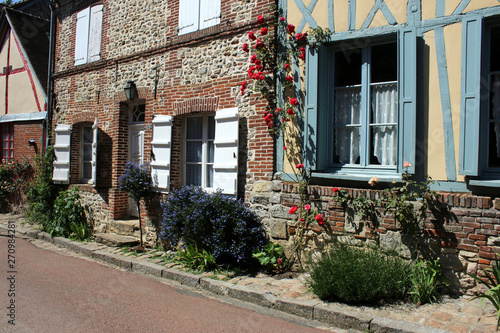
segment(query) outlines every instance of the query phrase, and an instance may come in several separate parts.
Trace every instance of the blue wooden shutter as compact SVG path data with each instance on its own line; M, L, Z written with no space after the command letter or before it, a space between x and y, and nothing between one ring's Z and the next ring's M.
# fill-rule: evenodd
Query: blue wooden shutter
M481 70L481 48L482 26L482 18L479 16L466 16L462 23L462 65L461 90L460 140L459 159L459 174L463 175L478 176L479 154L479 138L480 116L480 92Z
M199 29L202 29L219 24L220 24L221 8L221 0L204 0L200 2L200 10Z
M103 15L103 5L98 5L91 8L90 25L89 30L88 53L88 62L100 60L101 48L102 21Z
M55 135L54 142L54 149L55 159L53 163L53 181L56 183L62 183L69 184L70 174L70 149L71 127L70 125L58 124L54 130Z
M90 8L87 8L77 13L76 33L75 42L75 55L74 59L75 61L75 65L78 65L87 63L88 51L89 32L90 16Z
M170 176L171 148L172 124L172 116L158 115L153 118L153 138L151 143L152 147L152 152L151 171L153 183L153 187L163 192L169 192Z
M180 35L189 33L195 31L199 30L199 0L179 0L179 19L178 34Z
M238 157L238 127L239 121L238 108L230 108L217 111L215 116L214 165L214 180L213 185L214 189L221 189L223 194L233 195L237 194Z
M316 161L317 155L316 157L317 151L316 146L318 138L317 132L318 122L318 105L319 57L318 51L311 47L307 47L306 60L306 74L305 111L304 138L304 166L313 170L317 169Z
M408 161L412 166L408 168L408 172L413 174L415 171L416 130L416 101L417 93L416 89L417 85L417 55L416 32L416 28L405 28L399 31L399 103L399 120L398 127L399 142L398 147L399 151L398 160L398 172L404 172L403 163Z

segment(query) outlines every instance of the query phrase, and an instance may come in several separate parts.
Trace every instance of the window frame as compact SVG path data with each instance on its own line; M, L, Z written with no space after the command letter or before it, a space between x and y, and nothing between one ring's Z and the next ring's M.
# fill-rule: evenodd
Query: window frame
M200 187L209 192L214 191L213 185L214 183L214 167L215 161L209 162L208 142L212 141L214 155L215 157L215 114L212 112L204 112L195 114L185 117L184 121L183 140L183 148L182 171L183 176L181 181L185 185L191 185L187 183L187 164L198 165L201 163L201 183ZM187 162L187 141L198 141L202 140L202 155L201 162ZM202 139L187 139L188 127L188 118L202 118ZM207 185L208 176L207 167L212 164L212 187ZM214 138L208 138L209 127L209 117L213 118L213 127Z
M360 164L350 164L334 163L334 158L335 132L334 128L339 127L335 122L335 93L329 95L328 104L326 110L327 127L329 128L327 139L331 144L327 146L327 161L325 173L350 173L365 172L365 170L373 170L378 172L395 173L397 170L397 165L380 165L370 163L371 149L370 133L371 123L371 88L373 84L370 71L372 64L371 51L372 47L392 43L396 43L397 48L397 39L395 35L373 38L372 41L361 47L356 47L356 45L348 46L345 42L329 47L328 62L328 87L329 91L336 89L335 78L335 57L337 52L361 52L360 115ZM399 124L399 115L397 115L396 130L395 135L398 142ZM399 91L399 81L396 73L397 94ZM396 51L395 58L398 66L398 55ZM399 146L396 143L396 155ZM398 111L399 109L399 100L398 102Z
M80 142L80 161L79 166L80 164L80 181L83 183L92 183L92 165L93 143L94 145L93 138L93 125L81 125ZM84 171L84 163L90 164L90 178L85 178ZM87 143L84 141L85 133L85 129L88 129L90 134L92 137L92 141ZM85 146L88 146L90 154L90 158L87 162L84 157L85 155Z
M306 53L305 111L304 136L309 140L304 140L303 155L305 167L310 171L313 178L347 179L364 181L376 175L382 181L389 181L401 179L402 173L407 172L411 174L415 174L416 138L417 87L417 29L413 27L398 27L383 35L363 36L363 41L370 40L374 43L381 42L386 38L392 41L397 33L398 65L398 138L397 167L392 170L377 168L351 169L353 168L331 169L328 165L328 133L328 106L332 101L333 97L328 91L332 80L330 72L320 70L329 67L330 52L338 46L342 48L343 42L354 41L356 36L349 36L344 39L340 39L328 45L322 45L317 48L308 47ZM405 169L403 162L409 162L411 166Z
M1 147L0 160L11 161L14 159L14 124L12 123L1 123L0 126L0 139ZM4 140L4 135L5 131L7 134L7 140ZM7 142L7 148L4 148L4 143ZM7 152L7 156L4 156L5 152Z

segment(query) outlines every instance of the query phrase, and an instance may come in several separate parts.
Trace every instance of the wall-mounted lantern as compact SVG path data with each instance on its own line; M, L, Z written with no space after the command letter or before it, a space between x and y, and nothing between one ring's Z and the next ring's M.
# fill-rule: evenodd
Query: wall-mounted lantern
M124 90L127 100L133 100L137 98L138 96L137 92L137 88L134 82L132 81L128 81L124 89Z

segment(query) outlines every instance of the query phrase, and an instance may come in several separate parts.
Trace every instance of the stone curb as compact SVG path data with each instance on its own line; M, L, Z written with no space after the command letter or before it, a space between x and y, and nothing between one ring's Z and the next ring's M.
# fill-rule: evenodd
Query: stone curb
M20 233L31 238L43 240L116 266L142 274L147 274L175 281L188 286L205 290L220 295L237 299L265 307L274 309L311 320L315 320L343 329L382 333L446 333L447 331L408 322L379 317L374 318L357 312L344 309L331 305L326 305L317 301L301 301L284 298L278 298L270 293L254 290L250 288L208 278L202 278L197 275L161 266L153 263L132 259L125 256L102 251L93 246L61 237L52 237L44 232L33 230L21 230ZM6 226L0 224L0 229L8 230Z
M380 317L375 317L370 324L370 332L383 333L447 333L448 331L412 323L401 321Z

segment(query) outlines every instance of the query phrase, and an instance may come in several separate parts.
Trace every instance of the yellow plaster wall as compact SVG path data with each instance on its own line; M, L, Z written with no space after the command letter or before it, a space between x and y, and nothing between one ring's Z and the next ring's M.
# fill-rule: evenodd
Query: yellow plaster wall
M387 20L383 14L380 10L378 10L375 15L370 25L369 24L369 28L376 27L384 26L388 24Z
M10 52L10 66L11 64L13 70L15 69L19 69L24 67L24 63L23 62L20 54L15 41L15 37L11 31L10 39L11 37Z
M344 0L334 0L334 24L335 32L340 32L347 31L348 29L348 1Z
M0 56L0 73L2 73L3 66L4 67L5 67L7 63L7 56L8 52L7 47L8 43L8 39L7 37L1 47Z
M444 31L446 52L446 56L448 71L449 86L451 107L453 123L454 143L456 162L456 170L458 170L460 127L460 108L461 86L461 56L456 56L461 54L462 28L461 22L444 27ZM465 177L459 176L458 181L463 181Z
M292 24L296 27L299 25L302 18L302 14L296 4L294 0L288 0L287 9L287 23ZM303 2L308 4L305 5L307 6L310 2L310 0L307 0Z
M372 1L366 0L362 0L364 1L357 1L356 8L356 29L360 29L365 21L373 6L374 2Z
M457 7L460 4L461 0L446 0L445 7L445 15L452 15L454 11ZM437 0L440 1L444 1L442 0Z
M385 0L385 2L387 6L396 20L398 24L399 24L403 23L407 21L407 3L406 1L396 0Z
M9 76L8 113L11 114L29 113L38 111L31 85L27 72L23 72L15 74ZM38 101L42 103L44 101Z
M465 8L464 13L474 10L479 9L491 7L498 6L500 5L498 1L499 0L471 0L471 1L467 7Z
M427 172L432 179L437 180L447 180L445 154L445 149L443 131L442 113L437 65L434 30L424 34L425 45L424 68L424 84L426 89L424 99L424 109L428 115L426 127L427 147Z
M314 10L313 11L312 15L316 22L319 26L325 29L329 27L328 16L328 1L326 0L319 0L316 5ZM307 28L309 28L310 27L306 24Z
M435 18L436 8L436 1L445 1L443 0L426 0L422 1L422 10L421 8L422 16L422 20L426 20Z

